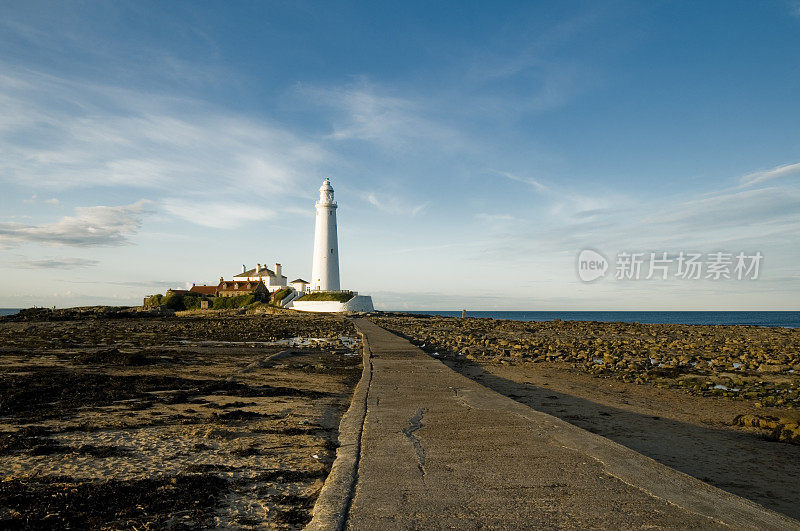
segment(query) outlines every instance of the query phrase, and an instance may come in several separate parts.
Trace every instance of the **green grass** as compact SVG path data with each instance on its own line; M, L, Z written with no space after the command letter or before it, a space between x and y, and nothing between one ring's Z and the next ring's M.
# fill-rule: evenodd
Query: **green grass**
M296 300L303 301L334 301L343 303L348 301L353 298L354 294L350 292L327 292L324 291L320 292L315 292L309 293Z
M270 303L273 306L279 307L281 302L292 292L292 289L288 287L279 290L273 293L271 298Z

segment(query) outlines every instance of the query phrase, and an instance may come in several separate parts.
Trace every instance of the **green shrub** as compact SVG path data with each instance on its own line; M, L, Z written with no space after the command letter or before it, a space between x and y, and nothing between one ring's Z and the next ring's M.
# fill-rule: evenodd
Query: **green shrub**
M191 310L200 309L201 302L203 298L201 296L189 295L183 295L183 300L184 310Z
M177 311L199 309L204 296L197 294L181 294L171 293L167 295L158 294L149 296L144 299L143 306L146 309L163 307Z
M183 296L178 294L168 294L162 298L161 305L162 306L169 309L178 311L186 309L184 307Z
M192 294L188 295L171 293L165 296L156 296L160 298L159 305L163 307L177 311L199 309L202 296Z
M145 298L143 302L143 309L149 309L158 307L162 304L162 300L164 296L160 294L154 294L156 295L151 295Z
M254 295L250 294L240 295L229 297L215 297L213 304L213 309L230 309L241 308L252 304L255 300Z
M292 291L292 289L288 287L279 290L272 294L271 298L270 303L273 306L279 307L284 298L286 298Z
M322 291L320 292L315 292L309 293L299 298L300 301L333 301L345 303L354 297L353 292L330 292Z

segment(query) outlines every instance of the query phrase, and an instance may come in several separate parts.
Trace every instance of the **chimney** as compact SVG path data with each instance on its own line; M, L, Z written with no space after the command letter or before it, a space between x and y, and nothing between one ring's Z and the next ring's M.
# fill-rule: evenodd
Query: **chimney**
M242 273L245 273L246 271L246 267L243 263L242 268Z
M275 266L275 275L279 280L282 274L282 267L280 263L276 263Z
M262 266L259 262L257 265L256 272L256 276L260 276L260 272L262 268Z

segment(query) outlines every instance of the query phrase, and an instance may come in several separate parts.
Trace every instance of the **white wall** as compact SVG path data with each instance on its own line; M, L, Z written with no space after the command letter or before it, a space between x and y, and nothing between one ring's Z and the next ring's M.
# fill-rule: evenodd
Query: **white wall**
M333 301L292 301L287 307L297 310L311 312L371 312L375 310L370 296L356 295L350 300L344 303Z
M283 276L279 278L277 277L272 277L265 276L261 277L235 277L237 281L247 280L248 281L257 282L262 279L269 290L274 291L287 286L287 277Z

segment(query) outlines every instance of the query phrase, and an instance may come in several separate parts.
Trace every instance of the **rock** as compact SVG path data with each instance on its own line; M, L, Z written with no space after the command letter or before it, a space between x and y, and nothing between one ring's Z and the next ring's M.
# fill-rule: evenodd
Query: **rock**
M780 373L785 371L789 369L788 365L778 364L761 364L758 368L758 372L773 373Z
M465 319L395 314L391 317L381 316L375 318L378 324L415 340L425 340L433 348L453 354L467 351L479 360L499 356L530 359L539 362L566 362L579 369L594 374L607 374L626 381L652 382L667 387L679 387L701 395L737 396L759 401L763 405L800 407L800 393L788 391L787 386L797 388L800 383L800 332L790 329L732 326L696 326L665 324L644 324L585 322L526 322L469 318ZM714 385L703 380L720 375L735 373L738 379L734 385L729 378L715 379L730 389L712 389ZM684 375L702 378L701 382L680 386L680 379ZM762 375L761 381L756 382L756 375Z

